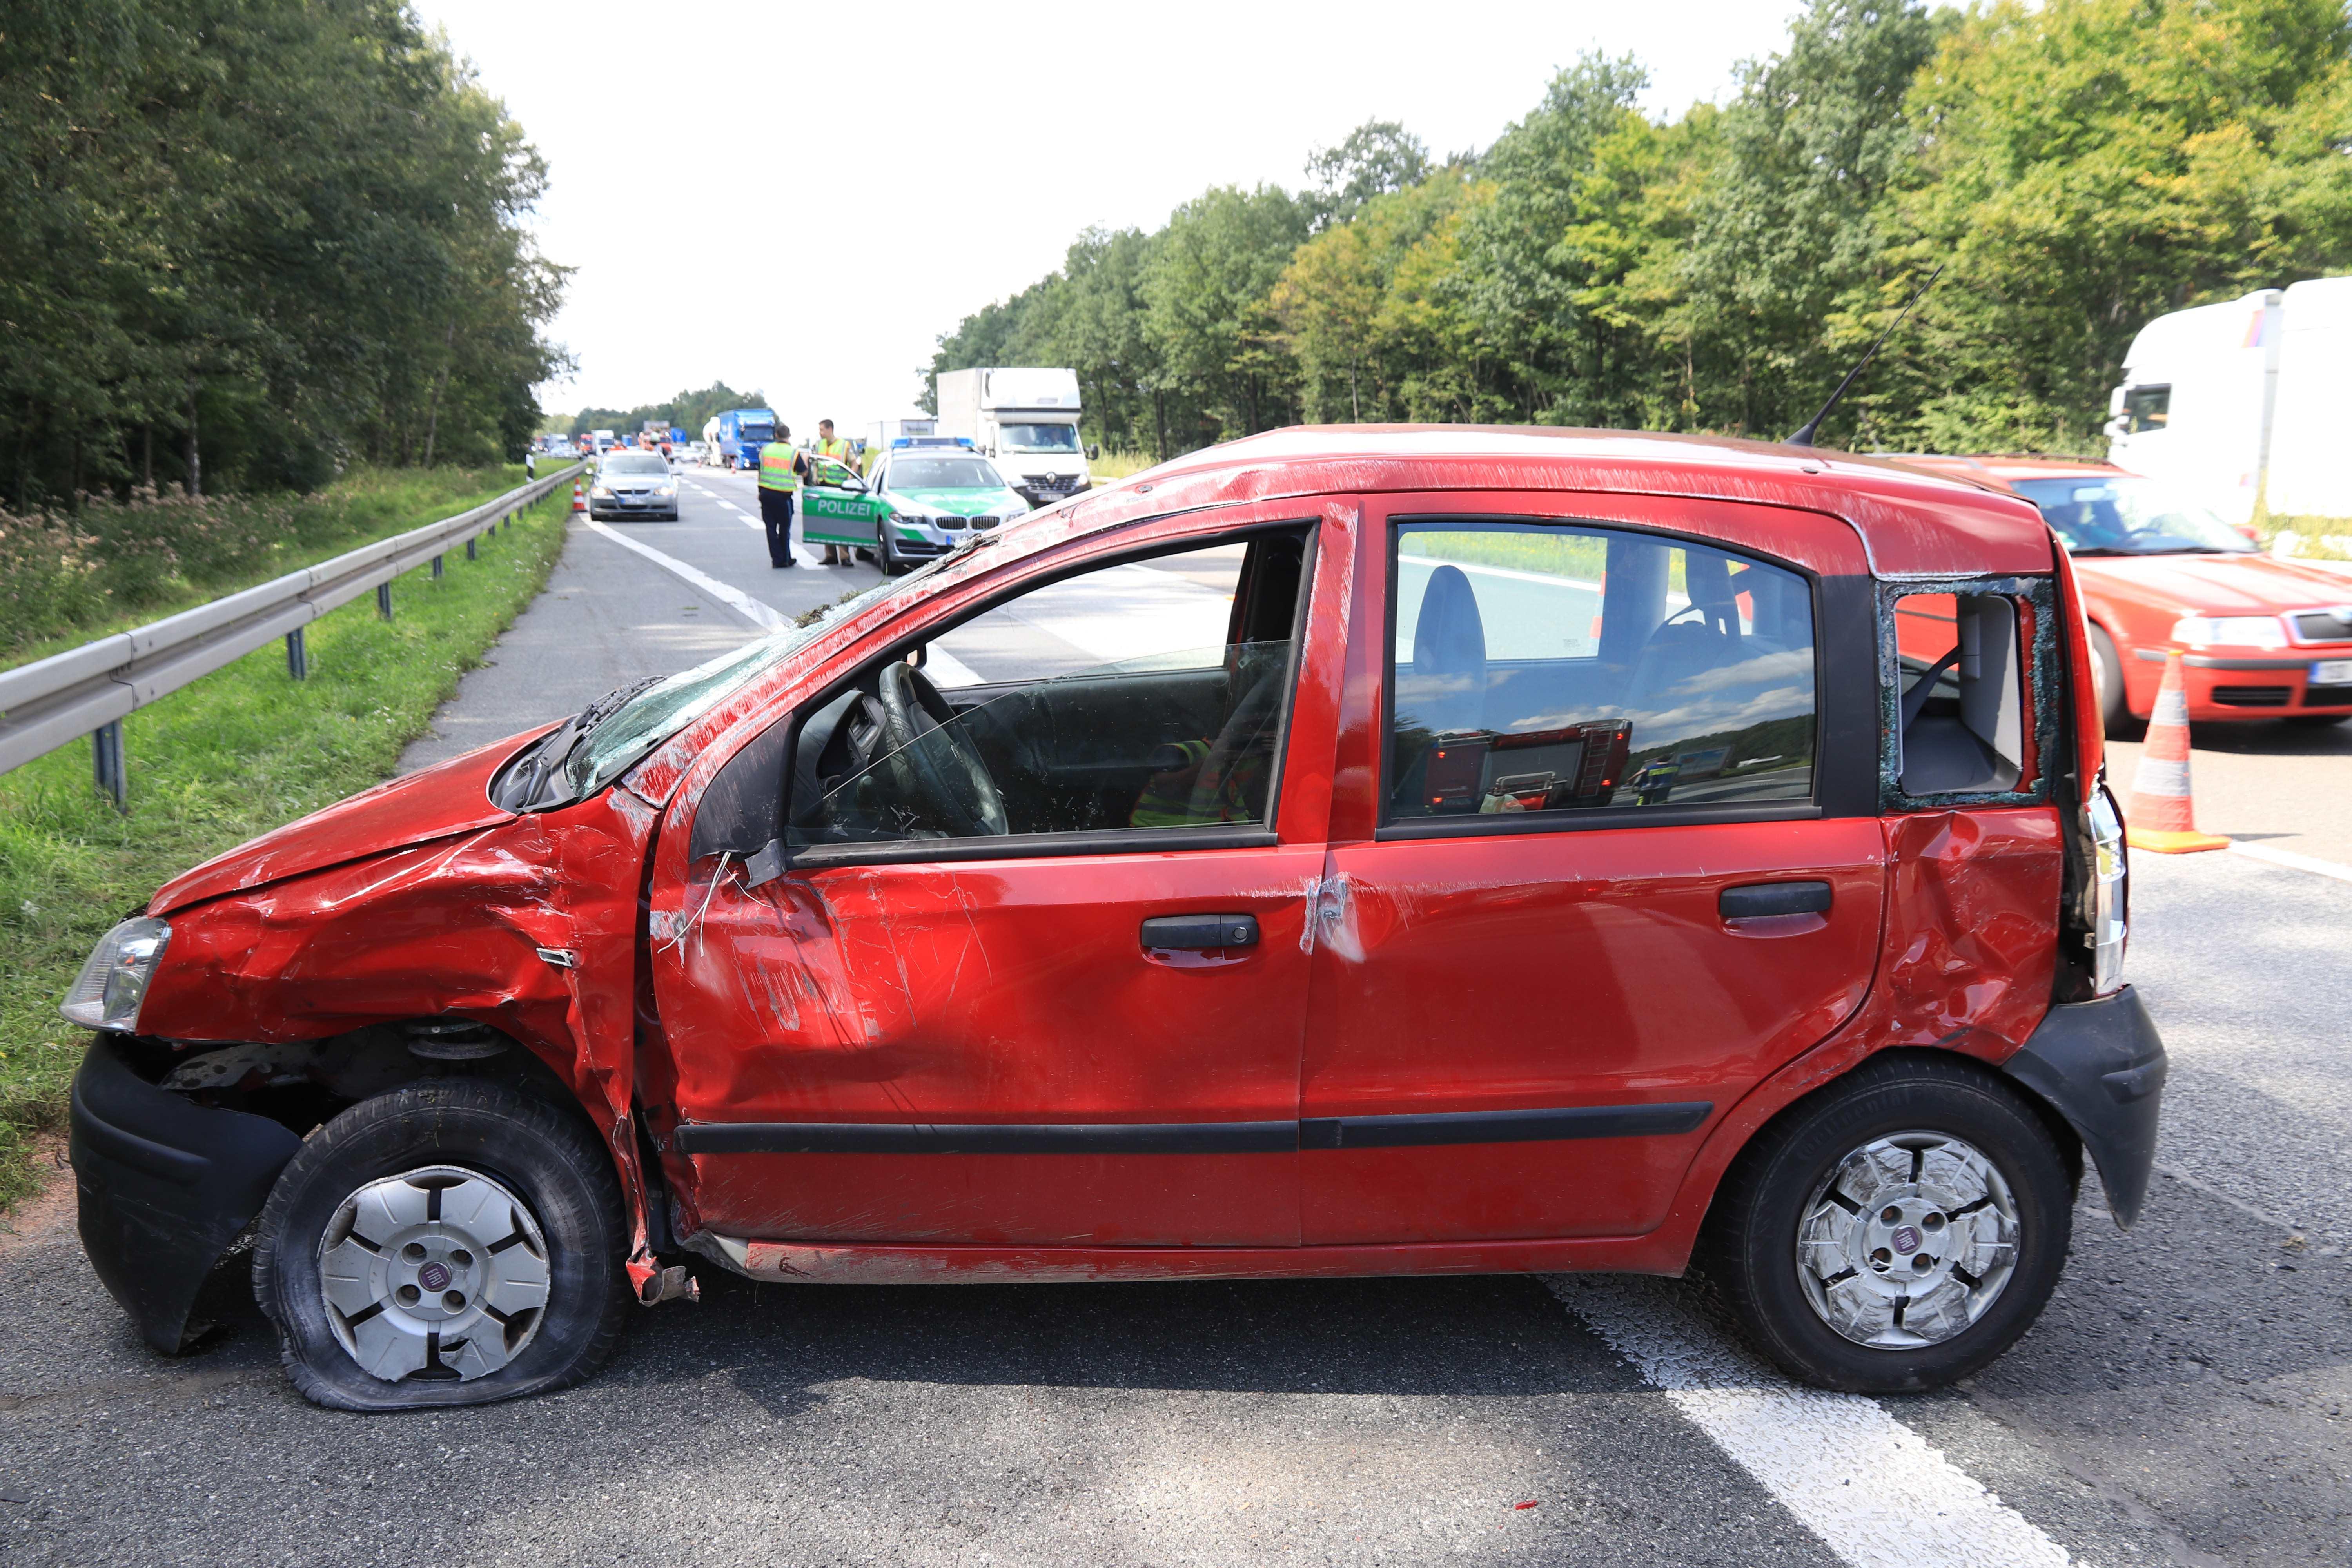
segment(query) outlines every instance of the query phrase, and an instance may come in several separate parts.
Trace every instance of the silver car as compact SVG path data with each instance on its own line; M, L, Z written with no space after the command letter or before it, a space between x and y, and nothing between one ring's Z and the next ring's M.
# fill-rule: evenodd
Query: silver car
M678 487L668 462L658 452L617 447L608 448L600 460L589 491L589 515L593 521L619 517L656 517L670 521L678 520Z

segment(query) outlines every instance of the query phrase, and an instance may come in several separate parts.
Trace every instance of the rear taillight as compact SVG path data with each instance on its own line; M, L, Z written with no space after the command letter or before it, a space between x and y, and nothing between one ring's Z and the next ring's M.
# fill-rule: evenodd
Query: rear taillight
M2091 849L2087 904L2088 928L2081 936L2089 952L2094 994L2105 996L2120 989L2128 932L2128 860L2122 816L2102 775L2096 784L2084 808Z

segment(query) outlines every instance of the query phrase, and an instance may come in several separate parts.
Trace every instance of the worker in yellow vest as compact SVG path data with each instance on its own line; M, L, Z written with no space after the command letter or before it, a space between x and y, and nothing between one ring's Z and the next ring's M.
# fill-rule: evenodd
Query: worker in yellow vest
M757 495L772 568L790 568L798 565L792 539L792 518L798 487L807 471L806 458L789 444L789 428L780 424L775 428L772 439L760 449Z
M813 449L814 456L830 458L855 470L849 442L835 435L835 423L829 419L821 419L818 427L818 437ZM845 545L827 544L824 548L824 563L829 565L851 565L855 563L854 548Z

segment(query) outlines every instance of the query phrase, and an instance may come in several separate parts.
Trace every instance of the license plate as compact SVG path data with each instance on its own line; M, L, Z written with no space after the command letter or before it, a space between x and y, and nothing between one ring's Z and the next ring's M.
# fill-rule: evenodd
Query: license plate
M2329 685L2352 683L2352 659L2316 660L2312 667L2310 680L2312 684Z

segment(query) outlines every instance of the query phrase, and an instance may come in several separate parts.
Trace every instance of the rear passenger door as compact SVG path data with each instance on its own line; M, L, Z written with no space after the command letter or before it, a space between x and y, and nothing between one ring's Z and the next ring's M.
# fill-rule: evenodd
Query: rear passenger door
M1524 496L1396 499L1370 505L1356 578L1382 587L1358 599L1339 766L1360 757L1371 786L1334 804L1333 841L1318 914L1302 1093L1302 1236L1310 1244L1640 1234L1656 1226L1706 1131L1749 1087L1837 1027L1868 990L1880 930L1885 855L1877 819L1874 609L1866 565L1849 527L1816 514L1709 501Z

